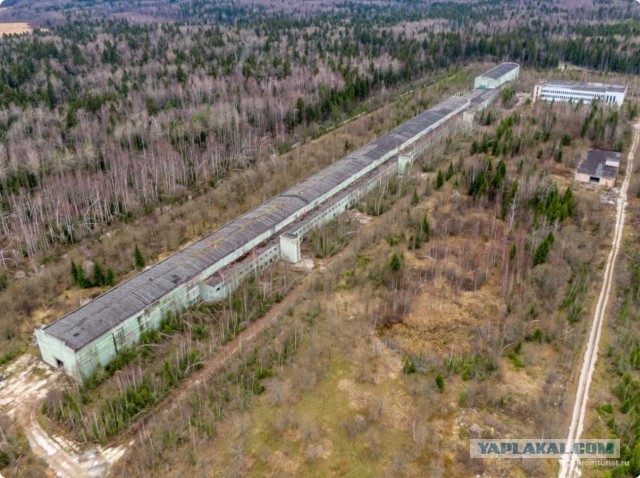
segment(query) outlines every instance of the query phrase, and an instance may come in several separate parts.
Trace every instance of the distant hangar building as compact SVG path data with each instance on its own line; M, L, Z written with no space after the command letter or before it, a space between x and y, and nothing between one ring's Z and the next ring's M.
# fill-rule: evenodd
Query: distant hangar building
M575 175L575 181L603 185L610 187L614 187L621 159L621 153L613 151L593 149L587 152L586 156L579 165Z
M474 83L474 88L479 89L495 89L510 81L514 80L519 76L520 66L516 63L506 62L501 64L500 64L483 74L476 77Z
M535 85L534 90L533 101L541 100L549 102L553 101L558 102L572 102L577 103L581 101L585 103L590 103L595 100L608 104L620 106L623 104L627 90L627 85L557 80L551 80Z

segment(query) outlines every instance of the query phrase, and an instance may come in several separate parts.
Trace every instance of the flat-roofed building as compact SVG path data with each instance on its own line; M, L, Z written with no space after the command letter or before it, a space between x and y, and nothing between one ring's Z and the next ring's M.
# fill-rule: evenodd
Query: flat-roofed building
M621 153L613 151L593 149L587 152L585 157L579 165L575 175L575 181L584 182L614 187L621 159Z
M500 64L483 74L476 77L474 83L474 89L493 89L498 88L507 82L515 80L518 77L520 68L519 64L515 63L507 62Z
M567 102L572 102L577 103L581 101L585 103L590 103L595 100L608 104L613 104L620 106L623 104L627 89L627 85L557 80L551 80L535 85L534 90L533 101L542 100L546 101Z

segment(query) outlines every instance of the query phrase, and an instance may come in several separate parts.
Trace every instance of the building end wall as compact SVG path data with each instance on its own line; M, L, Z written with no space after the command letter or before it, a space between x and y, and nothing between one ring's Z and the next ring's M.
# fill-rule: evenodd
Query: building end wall
M595 184L608 187L615 187L615 178L605 178L599 177L597 183L591 181L591 176L587 174L576 172L574 177L574 181L586 183Z
M474 89L494 89L498 88L504 84L508 82L513 81L519 77L520 66L518 66L505 73L499 78L492 78L487 76L481 75L475 77L474 84Z
M66 374L77 380L82 381L81 373L79 369L75 352L60 340L48 334L42 329L37 329L34 334L40 351L42 360L53 368L65 370Z
M534 90L533 98L533 102L535 102L540 98L542 91L544 85L541 83L535 85Z

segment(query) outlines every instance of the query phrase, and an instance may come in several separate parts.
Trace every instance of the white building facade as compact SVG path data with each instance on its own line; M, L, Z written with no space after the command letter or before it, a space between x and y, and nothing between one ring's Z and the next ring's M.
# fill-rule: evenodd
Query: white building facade
M565 81L548 81L535 85L534 90L533 101L543 100L549 102L553 101L558 102L570 102L577 103L581 101L584 103L590 103L595 100L603 103L620 106L623 104L627 90L627 86L619 84L611 84L587 82Z

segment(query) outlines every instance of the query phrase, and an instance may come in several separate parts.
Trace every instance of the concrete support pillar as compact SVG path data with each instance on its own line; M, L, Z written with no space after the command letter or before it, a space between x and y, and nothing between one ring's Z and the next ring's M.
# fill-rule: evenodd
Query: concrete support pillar
M536 84L534 87L533 102L536 102L540 97L542 93L542 90L544 85L542 84Z
M298 263L301 259L301 250L300 246L301 242L301 238L291 234L285 233L280 236L280 253L281 259L291 263Z
M412 164L414 160L415 152L411 151L412 152L400 153L398 156L398 175L404 175L410 169Z

